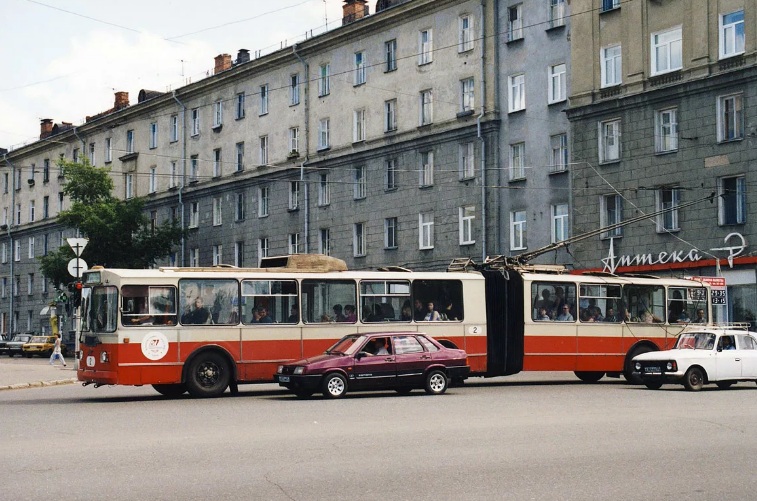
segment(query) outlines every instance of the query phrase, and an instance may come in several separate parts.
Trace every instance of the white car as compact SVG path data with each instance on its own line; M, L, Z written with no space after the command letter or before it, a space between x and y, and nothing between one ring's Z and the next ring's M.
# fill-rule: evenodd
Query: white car
M674 349L644 353L633 358L634 375L638 376L649 389L658 389L665 383L683 384L686 389L693 391L699 391L704 384L714 383L721 389L726 389L736 382L743 381L757 381L757 333L731 328L704 327L692 328L681 333Z

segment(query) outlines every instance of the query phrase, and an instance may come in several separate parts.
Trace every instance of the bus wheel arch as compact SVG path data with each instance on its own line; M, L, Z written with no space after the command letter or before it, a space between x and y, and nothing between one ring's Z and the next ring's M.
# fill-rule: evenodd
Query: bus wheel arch
M228 353L219 347L209 346L192 353L185 363L182 374L182 382L192 396L203 398L219 396L231 385L236 381L236 365Z
M642 340L631 347L628 351L624 363L623 375L629 384L639 385L644 383L643 382L640 377L632 375L634 370L632 362L633 358L644 353L655 351L659 351L659 347L650 341Z

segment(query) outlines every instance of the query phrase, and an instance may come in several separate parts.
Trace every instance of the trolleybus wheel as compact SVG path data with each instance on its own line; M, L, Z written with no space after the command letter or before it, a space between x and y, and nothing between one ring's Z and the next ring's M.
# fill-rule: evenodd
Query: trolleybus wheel
M644 353L652 351L652 348L645 346L638 346L627 356L623 372L623 374L628 383L634 385L639 385L644 383L642 379L638 375L634 375L633 362L632 363L633 358Z
M184 384L154 384L153 387L157 392L164 396L171 398L175 398L181 396L188 390Z
M447 390L448 384L448 379L445 373L440 370L433 370L426 376L425 391L429 394L438 395L443 394Z
M604 372L586 371L575 371L574 373L578 379L584 382L591 383L595 383L599 381L605 374Z
M347 383L345 377L338 373L334 372L334 373L327 374L323 381L322 388L322 392L325 397L334 399L343 397L347 391Z
M186 385L187 389L192 396L205 398L219 396L225 391L229 384L231 372L224 357L217 353L211 352L198 355L192 362L189 368L186 379Z

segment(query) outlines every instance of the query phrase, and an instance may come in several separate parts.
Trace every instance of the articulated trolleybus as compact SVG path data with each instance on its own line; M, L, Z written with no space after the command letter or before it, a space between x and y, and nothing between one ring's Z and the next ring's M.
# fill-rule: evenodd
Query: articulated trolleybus
M573 371L583 381L596 381L605 375L631 377L630 359L637 354L670 347L687 322L709 320L711 313L708 285L691 280L599 274L575 275L558 266L514 265L496 257L480 265L467 260L455 260L446 272L413 272L400 267L368 271L348 271L344 261L323 255L293 255L264 259L261 268L163 268L152 270L107 269L96 267L84 273L78 378L85 385L151 385L161 394L174 397L187 391L195 397L213 397L241 384L271 382L278 365L320 353L345 334L357 332L396 331L423 331L449 346L466 349L472 376L492 377L514 374L524 370Z

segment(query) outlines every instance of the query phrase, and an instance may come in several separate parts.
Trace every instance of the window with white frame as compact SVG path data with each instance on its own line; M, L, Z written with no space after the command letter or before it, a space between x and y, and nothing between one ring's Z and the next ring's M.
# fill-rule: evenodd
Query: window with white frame
M178 166L177 161L171 161L169 167L170 171L169 174L169 188L175 188L178 184Z
M213 150L213 177L220 177L222 174L222 159L221 150L222 149L218 148Z
M327 63L320 66L319 72L318 87L318 93L319 97L325 96L330 94L330 64Z
M32 200L29 203L29 222L31 223L35 222L36 218L36 201Z
M213 226L218 226L222 225L222 197L213 197Z
M367 177L366 172L367 170L365 166L359 166L354 168L354 199L362 199L366 198L367 188Z
M266 84L259 87L259 99L260 97L259 106L259 115L266 115L269 110L269 88L268 84Z
M423 212L419 214L419 249L424 250L434 248L434 220L433 213L429 212Z
M157 148L158 136L158 126L157 122L151 122L149 128L149 149L153 149Z
M198 267L200 266L199 255L199 248L192 248L191 250L190 248L189 259L189 266L192 267Z
M258 217L267 217L269 214L269 187L260 187L258 190Z
M244 260L245 246L244 241L235 241L234 256L234 266L239 267L244 267L245 259Z
M740 10L719 16L719 55L721 59L745 53L744 11Z
M420 92L420 126L431 124L433 121L433 93L431 89L427 89Z
M291 127L288 131L288 138L289 150L290 154L299 153L299 127Z
M366 137L366 112L364 108L362 109L354 110L353 119L353 142L358 142L365 141Z
M384 102L384 128L385 132L395 131L397 128L397 99L392 99Z
M599 123L599 159L600 163L605 162L610 162L619 160L621 151L620 146L620 119L605 121Z
M237 193L236 201L235 220L238 221L244 221L246 218L246 197L244 192L239 192L241 193Z
M330 187L328 174L324 173L320 175L318 189L318 205L321 206L330 205Z
M125 176L125 198L130 199L134 197L134 174L128 172Z
M623 217L622 202L622 196L615 194L600 196L600 226L603 228L622 222ZM600 238L604 238L618 237L622 236L622 227L618 227L601 233Z
M134 153L134 130L127 130L126 135L126 153L129 154ZM78 149L75 149L76 155L74 162L78 162Z
M157 190L157 166L151 166L149 170L149 180L148 193L155 193Z
M324 118L319 120L318 135L318 149L321 150L328 149L330 146L330 132L329 130L330 126L330 122L329 118Z
M676 187L665 187L655 190L656 211L661 213L657 215L656 222L657 232L660 233L679 230L678 208L680 201L680 188Z
M396 249L398 246L397 234L398 222L398 218L396 217L384 218L384 247L387 249Z
M199 202L190 202L189 226L191 228L197 228L199 225Z
M17 239L17 240L14 241L14 261L16 262L20 261L21 251L21 241Z
M521 142L510 145L510 180L522 179L526 177L525 164L525 142Z
M620 7L620 1L622 0L601 0L601 12L612 10Z
M746 223L746 179L744 175L718 178L718 183L719 225L733 225Z
M295 210L299 208L300 196L300 181L290 181L289 186L289 210Z
M268 145L269 143L267 134L259 138L259 165L264 166L268 165L269 156Z
M385 71L389 72L393 71L397 69L397 42L395 38L384 43L385 67Z
M458 52L463 52L471 50L474 48L474 24L473 17L467 13L459 17L458 50Z
M653 75L674 71L682 68L682 30L680 26L669 30L652 34L651 37L651 70Z
M268 238L263 237L258 240L258 255L259 259L269 257L269 242ZM259 263L260 265L260 260Z
M223 123L223 100L217 100L213 105L213 127L215 128L220 127Z
M507 40L510 41L518 40L523 38L522 4L518 4L508 8L507 12L508 16L507 22L508 22Z
M34 291L34 274L32 273L28 273L27 278L27 294L29 295L33 295Z
M618 85L622 83L622 59L621 44L601 48L601 87L606 87Z
M96 157L96 144L97 143L93 142L89 144L89 157L90 163L91 165L95 165L97 164ZM157 128L156 130L156 137L157 135ZM48 181L49 179L49 175L47 179ZM156 146L157 148L157 143Z
M550 104L565 101L567 96L566 91L566 65L563 63L560 64L549 66L548 102Z
M567 134L561 133L550 137L551 156L550 163L550 168L551 172L561 172L567 169L569 158Z
M739 93L725 96L719 96L717 99L717 115L718 141L722 142L742 139L744 135L743 94Z
M177 142L179 137L179 126L178 115L175 114L171 115L169 120L170 126L170 137L169 142Z
M48 159L44 159L43 162L43 182L46 183L50 181L50 160ZM6 179L5 187L5 191L7 194L7 181Z
M8 250L7 243L4 241L1 245L0 257L1 257L0 261L4 264L8 262Z
M35 237L29 237L28 242L28 257L29 259L33 259L35 257L36 239Z
M510 250L523 250L527 248L527 230L526 211L515 211L510 213Z
M290 76L290 87L289 89L290 105L298 105L300 102L300 77L299 73L295 73Z
M198 182L199 178L199 160L198 155L190 155L190 173L189 177L191 182Z
M398 180L397 163L396 159L392 158L385 161L385 190L389 191L398 189Z
M432 186L434 182L434 155L432 151L421 152L421 159L420 172L419 187L425 187Z
M191 110L191 135L196 136L200 134L200 108L195 108Z
M565 0L550 0L549 15L549 28L553 28L565 25Z
M475 243L475 239L473 237L473 227L475 219L475 206L470 205L459 207L459 245L470 245Z
M365 55L363 51L354 53L354 85L360 85L366 83L366 64Z
M474 142L470 141L459 145L459 173L460 179L469 179L475 177L475 168L474 157L475 147Z
M292 233L288 235L288 248L289 254L296 254L300 253L300 233Z
M244 142L236 143L236 172L240 172L244 170Z
M525 74L516 74L508 77L508 112L516 112L525 109L526 104L525 97Z
M569 225L568 204L557 204L551 206L551 242L555 243L567 240L569 233Z
M655 151L659 153L665 152L676 151L678 147L677 108L672 108L668 109L655 111Z
M353 226L353 255L357 257L366 256L366 246L365 223L355 223Z
M20 203L16 205L16 225L20 225L21 223L22 206Z
M472 111L475 107L475 96L474 77L464 79L460 81L461 94L461 111L463 112Z
M430 28L419 31L419 65L430 64L433 60L433 32Z
M235 119L241 119L245 117L245 93L241 92L236 94L235 109Z
M330 229L326 228L321 228L319 232L319 253L326 255L330 255Z
M213 266L217 266L223 264L223 260L222 253L223 249L222 245L218 244L212 246L212 262Z

